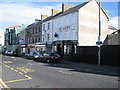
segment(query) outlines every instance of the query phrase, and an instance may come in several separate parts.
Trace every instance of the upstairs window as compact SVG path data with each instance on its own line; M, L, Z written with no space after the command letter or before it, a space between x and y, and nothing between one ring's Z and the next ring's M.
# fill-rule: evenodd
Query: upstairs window
M43 24L43 30L45 30L45 24Z
M48 31L50 28L50 23L48 23Z
M39 26L39 32L41 32L41 26Z
M37 34L37 25L35 28Z
M47 34L48 42L49 40L49 34Z

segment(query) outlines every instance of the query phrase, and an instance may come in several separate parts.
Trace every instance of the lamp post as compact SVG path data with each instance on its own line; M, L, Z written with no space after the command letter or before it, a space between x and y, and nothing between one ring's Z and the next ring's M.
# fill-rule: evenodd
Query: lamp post
M101 15L100 17L101 13L100 15L101 7L101 0L99 0L99 33L98 40L98 44L102 44L101 39ZM98 45L98 65L100 65L101 61L100 63L101 57L101 45Z

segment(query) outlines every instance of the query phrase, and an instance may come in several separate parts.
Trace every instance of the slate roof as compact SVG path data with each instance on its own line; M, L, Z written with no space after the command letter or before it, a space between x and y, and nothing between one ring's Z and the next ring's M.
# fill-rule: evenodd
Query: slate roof
M74 12L78 11L78 9L79 9L88 3L89 2L85 2L85 3L75 6L71 8L70 8L64 12L61 12L53 16L50 16L43 20L43 22L47 21L53 18L58 18L58 17L66 15Z

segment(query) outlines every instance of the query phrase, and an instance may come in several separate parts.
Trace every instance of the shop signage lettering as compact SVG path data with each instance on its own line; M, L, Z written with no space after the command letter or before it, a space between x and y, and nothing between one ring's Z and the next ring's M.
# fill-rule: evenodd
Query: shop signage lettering
M75 30L74 23L73 25L69 25L62 27L58 28L58 31L62 32L62 31Z

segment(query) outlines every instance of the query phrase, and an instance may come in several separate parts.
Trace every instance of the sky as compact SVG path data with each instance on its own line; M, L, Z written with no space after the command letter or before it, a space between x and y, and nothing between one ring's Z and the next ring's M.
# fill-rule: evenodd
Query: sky
M86 1L89 1L87 0L78 0L80 1L76 0L72 1L68 0L63 0L59 1L53 0L48 2L48 0L47 1L45 0L23 0L25 1L19 0L2 0L0 3L0 37L2 36L2 38L0 38L0 45L1 44L5 43L4 42L3 37L4 39L4 32L7 27L15 25L21 25L23 24L28 25L34 22L35 19L39 19L41 18L41 14L45 14L50 16L51 14L51 9L57 9L61 10L62 9L61 6L62 3L66 3L71 4L75 6L80 4ZM109 25L111 25L117 28L118 28L118 18L120 18L120 15L118 15L118 0L109 0L103 1L101 0L101 5L102 7L105 11L109 17Z

